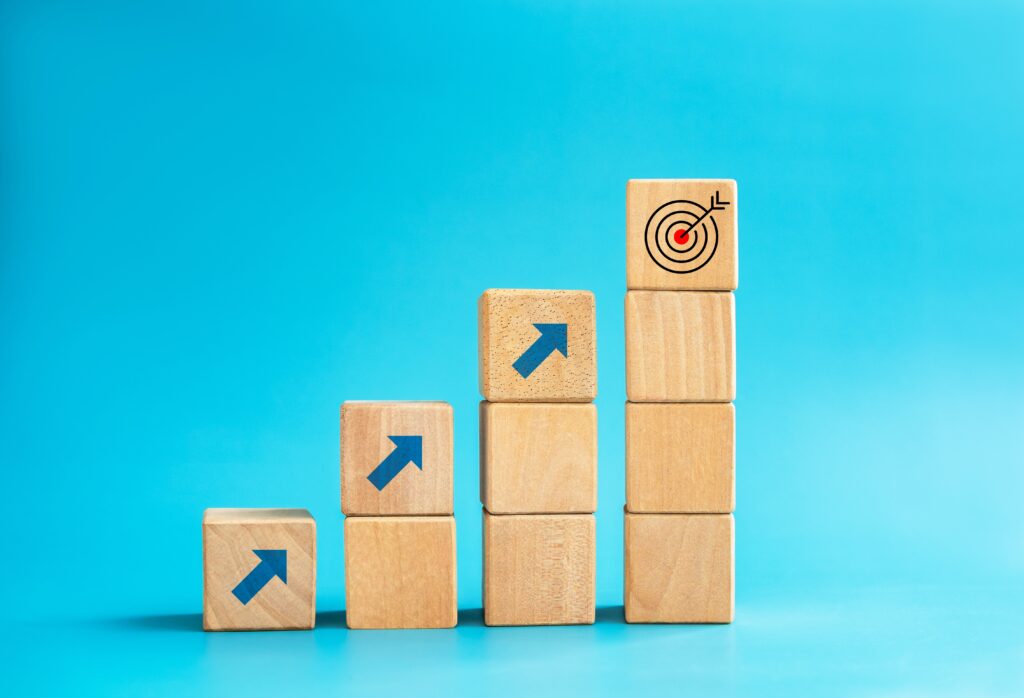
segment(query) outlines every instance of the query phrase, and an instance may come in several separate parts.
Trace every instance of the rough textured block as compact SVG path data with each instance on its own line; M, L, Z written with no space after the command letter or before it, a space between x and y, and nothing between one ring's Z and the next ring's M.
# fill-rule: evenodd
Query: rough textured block
M732 514L638 514L626 513L625 518L625 618L630 623L729 623L733 620L734 594L734 522Z
M348 627L355 629L433 628L451 628L457 624L456 538L454 517L350 517L345 519L346 615Z
M596 397L596 332L594 296L590 291L489 289L479 299L479 334L480 390L485 399L492 402L590 402Z
M486 509L494 514L535 513L591 513L595 511L597 499L597 410L593 404L511 403L482 403L480 407L481 500Z
M737 194L735 180L630 180L627 185L627 287L631 289L674 290L736 290L738 280L737 245Z
M453 411L449 404L442 402L367 402L349 401L341 406L341 489L342 511L347 515L449 515L453 513Z
M705 292L631 291L626 294L625 310L627 394L631 402L730 402L735 396L734 300L732 293Z
M484 620L486 625L530 625L591 624L595 618L595 519L589 514L495 516L484 511Z
M735 505L735 411L732 403L626 403L626 490L627 510L636 513L731 513Z
M203 622L207 630L312 629L315 621L316 563L316 528L314 518L304 509L206 509L203 519L204 601Z

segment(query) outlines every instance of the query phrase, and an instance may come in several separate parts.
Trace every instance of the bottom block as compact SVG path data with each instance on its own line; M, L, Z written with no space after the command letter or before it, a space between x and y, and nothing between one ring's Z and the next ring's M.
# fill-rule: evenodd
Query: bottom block
M625 513L625 619L631 623L730 623L733 619L734 593L734 520L732 514L637 514Z
M450 628L457 625L456 549L455 520L453 516L349 517L345 519L346 613L348 627L354 629Z
M203 623L207 630L312 629L315 621L316 563L316 530L314 518L304 509L207 509L203 518L204 600Z
M484 560L484 621L486 625L533 625L592 624L595 619L595 520L592 514L515 515L493 515L485 510L483 516Z

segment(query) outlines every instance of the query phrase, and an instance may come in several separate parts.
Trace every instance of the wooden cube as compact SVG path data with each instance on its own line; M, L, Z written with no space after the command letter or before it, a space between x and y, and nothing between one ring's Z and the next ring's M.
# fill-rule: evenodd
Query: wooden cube
M629 400L635 402L703 402L732 401L735 396L734 298L732 293L653 291L629 291L626 296L625 309L627 393Z
M479 326L480 390L485 399L492 402L590 402L596 397L596 331L594 295L587 291L502 289L490 289L482 294L478 304Z
M625 513L625 618L629 623L731 623L733 618L734 596L734 522L732 514L639 514Z
M627 509L634 513L731 513L735 505L735 411L732 403L626 403L626 493Z
M669 290L736 290L738 280L737 245L737 194L735 180L630 180L627 185L627 288L632 289Z
M347 515L451 515L453 511L453 410L449 404L442 402L368 402L348 401L341 406L341 493L342 511Z
M481 502L491 514L538 513L594 513L597 501L597 410L593 404L524 403L496 403L482 402L480 406Z
M595 520L592 514L536 515L493 515L483 512L484 551L484 621L486 625L535 625L590 624L595 621Z
M346 615L348 627L354 629L451 628L457 624L456 537L454 517L415 516L411 517L349 517L345 519Z
M206 509L203 519L204 604L203 617L204 630L313 629L315 621L316 572L316 528L314 518L305 509Z

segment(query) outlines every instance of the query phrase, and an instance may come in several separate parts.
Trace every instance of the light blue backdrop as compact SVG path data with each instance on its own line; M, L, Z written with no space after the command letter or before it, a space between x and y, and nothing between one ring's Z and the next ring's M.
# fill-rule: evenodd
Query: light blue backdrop
M1024 215L1019 191L1024 150L1024 8L1016 2L367 3L177 2L5 2L0 11L0 361L5 561L0 579L5 617L3 681L15 692L134 694L297 690L450 693L660 691L772 695L1024 693L1024 515ZM628 177L733 177L739 181L737 622L728 627L622 626L624 186ZM487 287L584 288L596 292L598 310L600 455L598 625L584 628L490 629L480 628L480 534L477 463L476 298ZM344 399L442 399L455 405L460 629L446 632L349 633L342 626L343 573L338 464L338 406ZM319 628L313 633L201 634L201 513L207 506L297 506L311 509L319 527Z

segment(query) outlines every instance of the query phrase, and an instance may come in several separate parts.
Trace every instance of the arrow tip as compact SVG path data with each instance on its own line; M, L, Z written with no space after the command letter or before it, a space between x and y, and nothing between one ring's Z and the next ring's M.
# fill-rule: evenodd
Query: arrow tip
M279 577L283 583L287 584L287 550L253 550L253 553L257 555L261 561L269 566L275 575Z
M413 436L387 436L394 444L399 452L407 459L406 462L412 461L421 471L423 469L422 460L422 436L417 435Z
M538 323L533 325L551 345L565 357L568 357L568 352L567 323Z

